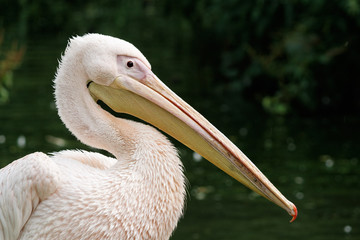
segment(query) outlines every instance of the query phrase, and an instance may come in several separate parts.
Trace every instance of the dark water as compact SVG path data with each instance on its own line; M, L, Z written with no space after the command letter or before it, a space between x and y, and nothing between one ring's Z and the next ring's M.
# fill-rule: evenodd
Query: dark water
M186 168L186 175L189 180L189 192L184 216L180 221L172 239L312 239L317 240L360 239L360 198L359 119L348 116L339 116L335 118L271 118L263 114L256 108L240 102L229 100L230 96L218 98L191 96L184 90L179 90L183 97L202 113L243 150L288 199L295 203L299 211L298 219L293 223L289 223L290 218L285 211L253 193L180 144L176 143L179 149ZM0 106L0 167L4 166L15 159L35 151L51 152L72 148L88 149L78 142L64 127L57 116L52 95L52 79L57 66L57 60L66 45L66 38L47 42L43 40L33 40L29 42L24 63L16 73L9 103ZM154 72L166 83L169 72L176 71L170 64L176 61L176 57L169 57L167 66L159 67L160 73L155 68ZM179 65L177 71L188 71L188 66ZM148 56L149 62L156 62L156 56ZM176 91L177 85L170 82L170 87Z

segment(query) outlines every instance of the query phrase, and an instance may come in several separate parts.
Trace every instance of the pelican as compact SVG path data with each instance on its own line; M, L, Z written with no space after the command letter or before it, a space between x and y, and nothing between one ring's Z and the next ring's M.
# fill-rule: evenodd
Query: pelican
M40 152L33 153L15 161L0 170L0 239L169 239L183 213L186 190L182 163L175 148L158 129L172 136L246 186L287 211L295 219L297 215L296 207L282 195L260 171L236 146L201 115L174 93L152 72L150 63L138 49L129 42L113 37L97 34L88 34L71 38L58 66L54 82L56 104L59 115L67 128L83 143L92 147L105 150L114 157L108 157L94 152L67 150L48 155ZM141 123L123 118L116 117L105 109L110 109L115 112L134 116L150 124Z

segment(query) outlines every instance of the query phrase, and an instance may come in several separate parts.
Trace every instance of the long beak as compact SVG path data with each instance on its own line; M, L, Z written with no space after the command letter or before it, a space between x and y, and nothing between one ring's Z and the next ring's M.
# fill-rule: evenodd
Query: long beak
M116 112L130 114L147 122L160 129L184 144L201 155L206 159L249 188L286 210L292 217L291 222L295 220L297 216L297 210L294 204L287 200L280 192L262 173L251 161L248 157L239 150L234 144L212 125L200 114L174 93L164 84L150 71L143 79L139 80L123 75L116 78L110 86L105 86L92 82L88 86L91 94L95 101L101 100Z

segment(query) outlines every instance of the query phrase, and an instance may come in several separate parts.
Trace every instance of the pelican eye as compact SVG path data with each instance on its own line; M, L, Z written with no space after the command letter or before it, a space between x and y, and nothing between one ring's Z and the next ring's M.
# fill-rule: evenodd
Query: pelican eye
M130 68L134 66L134 63L132 61L128 61L127 63L127 67L129 67Z

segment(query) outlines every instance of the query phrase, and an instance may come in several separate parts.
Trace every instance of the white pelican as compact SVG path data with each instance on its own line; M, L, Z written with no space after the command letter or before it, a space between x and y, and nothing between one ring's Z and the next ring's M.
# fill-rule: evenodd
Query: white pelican
M295 205L286 199L242 152L204 118L163 84L151 70L150 64L138 49L124 40L98 34L89 34L71 39L62 58L54 81L56 102L59 114L68 129L83 143L98 149L104 149L116 158L107 157L98 153L81 151L64 151L48 155L40 152L32 153L12 163L0 170L0 239L169 239L183 211L185 196L185 183L182 164L175 149L165 136L151 126L113 116L98 104L100 100L114 111L133 115L157 127L175 138L251 189L283 208L295 219L298 214Z

